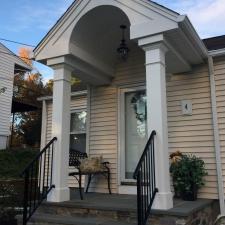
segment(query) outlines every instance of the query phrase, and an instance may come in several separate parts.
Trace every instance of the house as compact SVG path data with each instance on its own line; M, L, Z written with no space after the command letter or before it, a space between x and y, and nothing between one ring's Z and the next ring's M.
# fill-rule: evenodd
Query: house
M43 148L54 136L54 154L52 180L54 187L49 192L47 200L51 203L58 203L70 200L69 188L75 185L75 181L68 179L69 168L68 163L70 146L83 149L85 145L88 156L101 156L110 162L112 192L116 194L124 194L137 195L136 181L132 178L134 171L152 131L156 131L154 164L150 171L155 171L155 185L158 189L153 204L153 209L173 215L175 204L172 191L169 170L169 154L178 150L184 153L191 153L202 158L205 162L208 173L205 186L200 190L198 197L202 199L219 199L220 213L224 215L224 187L225 115L225 36L202 40L198 35L187 16L181 15L152 1L144 0L76 0L43 39L34 50L36 60L50 66L54 71L54 84L53 97L42 98L43 103L42 144ZM70 81L72 76L77 77L87 84L87 91L72 93ZM105 180L100 178L91 184L91 192L107 193L107 184ZM205 218L206 224L210 224L209 219L202 215L212 215L214 211L211 207L207 213L198 214ZM75 123L86 123L86 130L77 128ZM193 224L186 221L178 221L170 224ZM118 51L121 42L124 51Z
M7 142L9 137L11 133L10 129L11 111L12 106L13 90L14 75L18 73L29 71L32 69L16 55L1 43L0 44L0 101L1 105L0 110L0 149L5 149L7 146Z

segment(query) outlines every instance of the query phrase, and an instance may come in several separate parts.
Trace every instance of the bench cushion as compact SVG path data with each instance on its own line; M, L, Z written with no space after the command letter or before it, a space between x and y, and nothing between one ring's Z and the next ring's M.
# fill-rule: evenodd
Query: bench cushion
M81 160L80 169L81 173L91 173L99 172L103 171L102 172L106 170L107 169L103 166L102 161L102 157L91 157L93 158L89 158L83 159Z

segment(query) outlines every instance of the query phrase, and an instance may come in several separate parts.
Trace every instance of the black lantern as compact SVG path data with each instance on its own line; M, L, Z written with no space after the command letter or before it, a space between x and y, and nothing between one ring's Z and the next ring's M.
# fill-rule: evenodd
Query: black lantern
M126 25L121 25L120 27L122 31L122 39L120 45L117 50L117 51L120 56L124 61L126 60L128 56L128 52L130 51L127 45L126 46L125 33L125 29L127 28Z

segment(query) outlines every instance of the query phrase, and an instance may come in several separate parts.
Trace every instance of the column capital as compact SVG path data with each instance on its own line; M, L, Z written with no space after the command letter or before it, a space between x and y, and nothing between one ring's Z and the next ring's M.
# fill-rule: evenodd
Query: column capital
M68 62L68 57L64 56L62 56L53 58L47 60L47 66L51 67L53 70L64 69L68 70L72 72L74 69Z
M139 39L138 41L138 45L145 51L153 50L158 49L159 49L165 52L169 50L168 49L166 45L166 41L164 36L163 34L159 34L157 35L151 36Z
M146 52L155 50L159 50L165 54L168 50L168 49L165 43L163 42L157 42L159 43L154 43L142 46L142 49Z

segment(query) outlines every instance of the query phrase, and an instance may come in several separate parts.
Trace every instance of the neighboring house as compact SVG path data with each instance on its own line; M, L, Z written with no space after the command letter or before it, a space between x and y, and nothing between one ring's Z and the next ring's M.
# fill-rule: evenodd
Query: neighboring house
M7 145L8 138L11 134L10 127L11 121L10 123L13 93L13 88L14 76L15 74L31 70L31 68L16 55L12 52L6 47L2 44L0 42L0 90L2 90L0 94L0 105L1 103L0 112L0 149L5 149Z
M119 194L137 194L137 189L133 174L145 146L152 131L156 130L155 145L155 162L156 184L158 190L153 207L160 210L168 210L174 207L174 203L169 170L169 153L179 151L193 154L202 158L205 162L208 174L205 178L207 184L199 191L199 198L220 200L221 213L224 213L225 147L225 36L201 40L188 18L151 1L143 0L97 0L76 0L34 50L36 60L50 66L54 71L54 89L52 98L43 98L42 148L54 137L58 137L54 147L53 174L53 180L54 187L48 195L48 202L61 202L70 200L69 187L75 186L72 180L68 180L69 147L80 147L73 143L74 135L84 149L86 140L86 152L91 156L102 156L105 160L110 162L112 192ZM120 25L127 25L125 36L126 42L130 50L126 61L118 57L117 49L121 39ZM88 85L87 92L77 93L71 93L71 76L78 77ZM107 184L105 180L100 178L90 185L93 192L107 193ZM83 122L83 111L87 110L86 130L79 129L76 125Z

